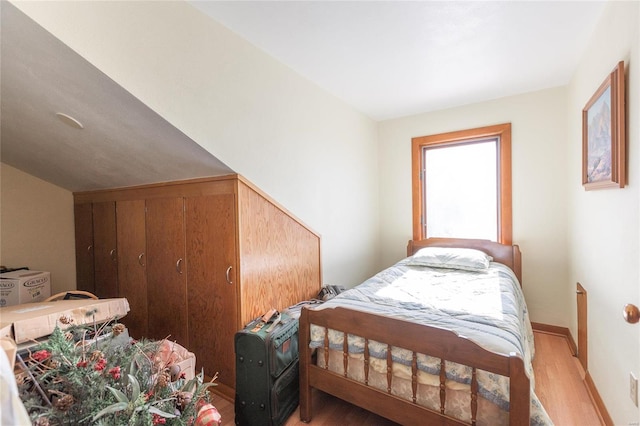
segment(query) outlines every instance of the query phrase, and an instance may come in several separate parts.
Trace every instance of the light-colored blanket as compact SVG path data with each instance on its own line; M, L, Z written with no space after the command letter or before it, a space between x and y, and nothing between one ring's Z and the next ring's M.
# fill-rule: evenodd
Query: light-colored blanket
M455 331L491 351L506 354L516 352L522 356L533 388L534 384L532 361L534 354L533 334L524 297L517 279L511 269L494 261L486 271L475 272L408 265L406 259L374 276L355 288L345 292L321 305L321 309L341 306ZM507 378L490 373L478 371L479 394L504 410L508 410L509 382ZM447 379L468 385L471 380L471 368L450 362L447 366ZM532 390L531 424L547 425L552 423ZM431 356L418 355L418 369L429 374L438 375L440 370L440 360ZM392 348L392 361L406 365L411 365L412 352L399 348ZM370 357L386 359L387 344L369 341ZM311 325L311 348L322 347L324 338L324 328ZM349 335L348 342L350 354L364 353L364 339ZM342 350L344 333L330 330L329 339L331 349Z

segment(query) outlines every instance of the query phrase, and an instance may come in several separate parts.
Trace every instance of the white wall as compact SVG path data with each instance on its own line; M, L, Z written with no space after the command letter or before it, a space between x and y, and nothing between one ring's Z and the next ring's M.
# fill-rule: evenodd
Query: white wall
M377 267L379 239L376 124L264 53L183 1L151 2L14 2L16 6L155 111L234 170L243 175L322 235L323 279L328 283L353 285L370 275Z
M33 270L51 271L52 294L76 288L74 228L73 215L73 200L72 193L20 171L10 166L0 163L0 264L9 267L19 267L26 266Z
M569 87L568 94L568 180L569 242L570 262L569 285L579 281L588 292L589 371L615 424L639 424L640 414L629 398L629 373L633 371L637 377L640 372L640 325L629 325L622 320L622 308L627 303L640 304L639 246L640 138L640 99L638 93L640 89L639 2L609 2L587 51ZM586 192L581 185L581 111L592 95L620 60L624 60L627 67L627 124L629 183L624 189L607 189ZM576 317L575 303L569 305L572 319ZM572 300L575 296L568 287L565 299ZM571 321L572 332L576 337L576 323Z
M510 122L512 126L513 240L523 251L523 286L533 321L551 324L568 326L569 322L566 294L567 282L567 259L565 191L566 171L566 92L563 87L482 103L381 122L379 129L381 223L382 262L387 266L405 255L404 247L412 235L411 159L411 137L420 136Z
M524 288L533 321L570 328L573 336L577 338L577 323L575 283L580 281L588 291L589 371L615 424L636 424L640 419L640 414L629 398L629 373L634 372L637 378L640 367L640 328L623 322L621 312L626 303L640 304L640 217L639 213L640 127L638 112L640 108L640 71L639 2L609 2L599 27L581 64L569 86L382 122L379 126L379 143L382 263L387 265L404 256L403 246L412 235L411 210L411 137L509 122L513 125L513 239L523 250ZM627 65L629 185L625 188L585 192L581 184L581 109L620 59L625 61Z
M15 2L18 7L202 146L264 190L323 235L324 282L351 285L404 256L404 248L411 235L410 141L412 137L508 122L512 122L513 166L513 238L522 248L524 259L524 287L533 321L569 327L576 337L575 282L580 281L589 291L590 372L616 424L638 422L638 411L628 398L628 373L640 373L639 330L622 322L620 311L625 302L639 303L639 165L638 32L638 2L609 2L598 32L570 86L383 122L377 125L183 2ZM584 191L580 183L581 108L620 58L628 63L630 184L623 190ZM11 224L5 215L5 169L3 165L2 200L2 221ZM4 225L2 233L3 262L6 250ZM63 255L70 266L73 262L73 253ZM73 217L68 211L59 213L62 218ZM68 235L72 235L72 225L67 222ZM376 264L380 248L381 265ZM65 208L72 209L70 198Z

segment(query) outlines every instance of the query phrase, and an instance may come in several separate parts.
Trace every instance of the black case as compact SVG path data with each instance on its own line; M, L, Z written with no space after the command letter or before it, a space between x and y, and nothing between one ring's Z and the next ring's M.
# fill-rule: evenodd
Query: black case
M269 332L270 323L255 331L256 325L261 324L261 318L257 319L235 334L236 372L235 423L241 426L282 425L296 408L299 402L298 322L299 321L285 313L281 313L281 321Z

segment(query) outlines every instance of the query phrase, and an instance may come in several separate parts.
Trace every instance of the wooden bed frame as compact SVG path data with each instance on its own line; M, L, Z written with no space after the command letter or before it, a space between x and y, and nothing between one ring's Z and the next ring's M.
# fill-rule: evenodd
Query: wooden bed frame
M476 369L492 372L510 378L510 396L509 425L529 424L530 410L530 384L522 357L516 353L500 354L487 351L466 338L451 331L344 308L321 309L317 310L306 307L301 311L299 336L300 342L300 419L304 422L310 422L312 417L311 395L313 387L401 424L427 424L452 425L475 424L478 404ZM319 366L315 364L315 351L309 347L311 324L363 337L367 340L373 340L413 351L412 376L413 402L391 394L391 358L389 349L387 360L387 391L381 390L329 370L327 364ZM471 418L467 423L448 416L445 410L446 393L444 373L440 379L440 411L432 410L416 403L417 381L417 352L472 367L472 374L470 406ZM485 240L451 239L435 238L409 242L407 250L409 256L421 248L429 246L474 248L484 251L498 261L512 268L521 282L521 256L518 246L503 245ZM365 343L364 377L368 378L368 343ZM344 369L346 373L349 359L346 344L343 350ZM316 349L324 352L324 360L328 359L328 337L323 348Z

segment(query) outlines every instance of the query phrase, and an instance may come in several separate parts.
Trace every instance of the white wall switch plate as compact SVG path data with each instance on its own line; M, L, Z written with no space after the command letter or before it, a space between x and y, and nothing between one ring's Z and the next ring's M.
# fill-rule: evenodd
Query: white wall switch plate
M633 402L637 407L638 405L638 380L633 373L632 371L630 374L630 397Z

